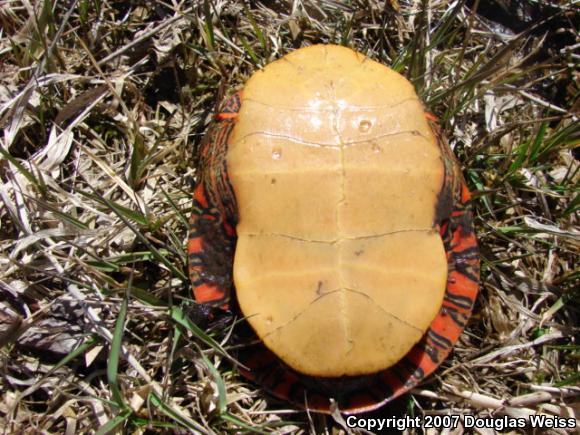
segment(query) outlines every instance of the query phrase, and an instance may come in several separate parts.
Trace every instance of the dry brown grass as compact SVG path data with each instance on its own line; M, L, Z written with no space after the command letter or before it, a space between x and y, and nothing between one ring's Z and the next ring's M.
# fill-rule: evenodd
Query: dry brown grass
M342 433L340 419L290 410L241 378L223 351L231 347L230 330L218 324L204 332L188 321L191 304L186 276L185 244L197 146L216 106L224 95L241 86L253 71L293 49L312 43L343 43L401 71L414 82L430 110L440 118L473 192L483 268L480 294L472 320L450 358L423 386L372 416L443 414L514 416L543 413L579 418L578 335L579 163L577 2L521 3L523 19L499 24L471 12L470 5L444 0L426 2L366 1L228 2L132 2L80 0L68 2L0 1L0 124L3 131L0 166L0 283L2 332L1 425L5 433L84 433L94 431L236 433L241 432ZM492 18L496 3L481 0L481 11Z

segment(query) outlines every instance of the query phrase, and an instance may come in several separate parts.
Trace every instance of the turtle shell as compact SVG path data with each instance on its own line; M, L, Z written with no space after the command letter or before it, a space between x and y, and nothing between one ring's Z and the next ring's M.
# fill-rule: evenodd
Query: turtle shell
M336 400L341 411L354 413L376 408L418 384L444 360L467 323L478 289L479 263L467 189L448 145L424 110L411 84L398 73L346 47L319 45L298 50L256 72L241 91L228 100L202 142L201 181L195 192L189 244L190 272L196 302L229 308L234 287L238 307L260 341L241 352L242 373L261 384L277 396L316 411L329 412L331 398Z

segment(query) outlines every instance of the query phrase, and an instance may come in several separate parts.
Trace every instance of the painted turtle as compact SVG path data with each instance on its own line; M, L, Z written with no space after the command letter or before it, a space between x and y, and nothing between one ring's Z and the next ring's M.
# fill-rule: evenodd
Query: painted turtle
M398 73L350 49L331 45L318 45L296 50L253 74L243 90L227 100L202 142L200 183L196 188L188 248L191 279L196 302L228 308L235 302L259 339L238 357L247 368L241 371L275 395L316 411L328 412L332 396L342 412L353 413L374 409L412 388L440 365L466 325L478 290L479 260L469 204L469 194L451 150L423 108L411 84Z

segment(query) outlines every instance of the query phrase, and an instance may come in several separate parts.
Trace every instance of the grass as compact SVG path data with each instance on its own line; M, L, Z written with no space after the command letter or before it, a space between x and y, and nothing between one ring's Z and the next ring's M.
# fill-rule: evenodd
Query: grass
M306 414L274 400L238 375L234 365L235 331L218 323L198 327L186 276L185 244L198 145L214 110L224 96L241 87L252 72L295 48L314 43L335 43L352 47L408 76L429 108L440 120L472 190L482 263L481 291L472 319L451 356L433 376L404 399L372 415L388 417L401 409L411 415L528 415L539 412L578 418L579 382L578 314L579 300L579 162L577 1L520 2L533 24L513 17L511 23L491 21L494 2L481 0L478 15L472 2L375 2L304 1L299 3L202 1L198 2L150 3L79 0L72 2L6 0L0 9L0 125L4 132L0 148L0 279L2 363L0 421L5 433L168 432L229 433L345 433L341 418Z

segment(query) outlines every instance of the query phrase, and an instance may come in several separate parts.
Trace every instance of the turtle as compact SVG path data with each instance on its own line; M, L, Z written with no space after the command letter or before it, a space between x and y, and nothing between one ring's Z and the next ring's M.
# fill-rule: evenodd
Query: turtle
M309 410L328 414L336 408L348 415L376 409L422 382L445 360L469 320L479 286L479 257L468 190L459 165L434 118L424 108L411 83L399 73L345 46L313 45L293 51L254 73L242 88L223 103L200 144L199 181L194 191L188 244L189 272L195 302L216 311L240 311L253 337L238 355L241 373L277 397Z

